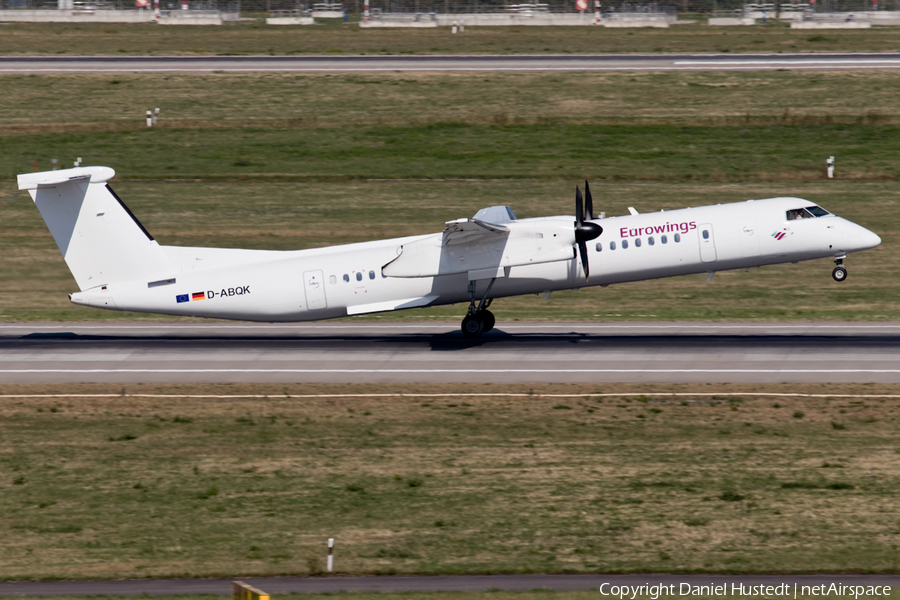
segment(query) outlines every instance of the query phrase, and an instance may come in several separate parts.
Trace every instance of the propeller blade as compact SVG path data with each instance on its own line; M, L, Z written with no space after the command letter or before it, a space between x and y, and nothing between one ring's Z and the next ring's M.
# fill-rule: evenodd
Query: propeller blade
M583 224L583 200L582 195L580 190L576 185L576 226L579 227Z
M585 212L585 202L580 189L577 185L576 188L576 221L574 229L574 235L585 276L586 282L589 278L589 272L588 255L586 242L594 239L601 235L603 228L598 224L592 221L592 199L587 181L585 190L587 202Z
M585 241L578 241L578 246L583 269L585 275L586 281L589 280L589 269L588 256L587 249Z
M589 221L593 219L593 209L592 196L590 190L588 181L586 179L585 184L585 219Z

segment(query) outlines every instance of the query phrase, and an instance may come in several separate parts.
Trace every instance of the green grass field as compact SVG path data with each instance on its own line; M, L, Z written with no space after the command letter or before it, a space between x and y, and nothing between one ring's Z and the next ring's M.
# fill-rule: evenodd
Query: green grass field
M697 19L695 24L677 25L667 29L611 29L595 27L467 27L465 33L452 35L449 28L425 29L360 29L357 24L321 23L314 26L266 26L263 21L227 23L219 27L190 26L162 27L155 24L103 24L11 23L4 25L0 43L0 55L61 55L208 54L217 55L376 54L555 54L701 52L895 52L900 50L900 28L888 27L859 30L833 30L825 32L790 29L786 22L748 27L709 27L705 17L687 15L686 19Z
M3 393L57 392L58 398L5 398L0 406L0 530L2 578L88 578L318 574L324 567L322 548L327 537L337 538L336 569L340 574L542 572L895 572L898 565L897 495L900 484L897 398L752 398L746 391L788 392L799 389L825 395L896 392L893 386L586 386L484 386L296 385L4 386ZM447 392L574 394L569 397L440 397ZM215 399L118 397L151 392L238 395ZM284 398L284 394L399 393L404 397ZM653 393L672 390L720 395L672 398ZM108 398L65 397L84 392L112 393ZM627 392L643 395L599 398L587 394ZM266 398L239 398L243 393L270 395Z
M206 130L220 128L308 129L449 124L484 125L661 125L737 127L739 132L747 126L865 124L876 125L899 124L897 100L900 88L896 75L888 71L811 72L806 71L770 71L766 72L554 73L461 73L295 74L151 74L3 75L0 80L9 92L0 98L0 136L96 132L123 132L145 130L144 110L161 107L160 129L182 128ZM50 156L38 155L45 167ZM4 155L4 176L10 159Z
M0 98L0 109L7 117L0 129L0 173L10 178L0 196L3 213L0 320L136 318L134 314L107 312L70 305L65 295L76 287L28 194L15 192L14 174L49 168L52 157L65 167L80 155L86 164L108 164L119 172L114 187L162 244L297 249L439 231L445 221L471 215L484 205L509 204L520 217L573 213L574 186L589 177L600 209L615 216L634 206L643 212L783 195L803 196L882 235L882 247L849 259L851 277L845 285L831 282L829 261L721 274L709 285L700 276L556 294L549 305L534 297L503 300L495 305L499 319L751 319L898 320L898 255L891 251L900 234L900 215L895 207L900 160L896 99L900 84L891 73L774 73L498 75L214 75L191 77L168 75L9 76L1 79L10 93ZM460 306L366 317L372 319L458 318ZM143 106L162 106L160 127L149 131L143 123ZM824 180L825 157L837 155L838 180ZM66 110L70 97L84 98L83 110Z
M896 386L853 385L505 386L277 385L83 385L3 386L0 408L0 496L0 561L5 579L322 574L325 537L337 537L337 574L500 572L897 572L898 402L875 394L896 394ZM464 597L491 600L596 597L596 593L540 593L491 592ZM380 598L456 599L461 594L378 594ZM819 394L816 398L775 397L798 391ZM524 396L459 397L448 392ZM183 394L211 394L223 397L185 398ZM212 600L213 596L162 597ZM143 397L139 394L171 394L169 398ZM108 394L89 399L75 394ZM372 594L340 594L365 599Z
M5 151L20 159L13 169L27 173L25 157L51 154L65 157L88 154L93 162L118 165L124 178L161 179L317 179L321 180L400 179L578 179L682 181L812 181L824 179L826 148L839 156L842 180L897 180L900 173L900 148L896 143L900 125L836 125L717 127L660 125L476 125L440 123L424 125L333 127L171 129L19 136L4 140Z

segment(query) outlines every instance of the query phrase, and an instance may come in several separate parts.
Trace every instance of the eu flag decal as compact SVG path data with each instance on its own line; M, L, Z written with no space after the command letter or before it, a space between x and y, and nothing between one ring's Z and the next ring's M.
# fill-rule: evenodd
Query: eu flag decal
M176 301L177 303L181 303L188 302L189 300L189 295L187 294L183 294L181 295L177 295L176 297Z

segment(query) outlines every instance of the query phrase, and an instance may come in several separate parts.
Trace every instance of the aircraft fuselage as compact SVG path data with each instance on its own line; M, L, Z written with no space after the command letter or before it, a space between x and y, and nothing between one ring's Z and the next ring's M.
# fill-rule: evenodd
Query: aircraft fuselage
M768 199L593 220L603 228L602 234L587 245L592 276L586 281L577 252L545 262L475 270L429 276L389 276L382 270L413 244L441 246L442 233L298 251L274 251L192 248L160 246L172 265L171 273L162 273L153 281L109 282L71 295L73 302L102 308L179 315L273 322L311 321L358 314L469 302L471 290L477 299L503 297L760 266L825 258L841 259L846 254L878 246L881 238L859 225L832 214L789 220L789 211L814 204L798 198ZM536 239L535 253L545 252L559 235L557 251L564 253L575 217L561 216L512 221L512 226L523 228Z

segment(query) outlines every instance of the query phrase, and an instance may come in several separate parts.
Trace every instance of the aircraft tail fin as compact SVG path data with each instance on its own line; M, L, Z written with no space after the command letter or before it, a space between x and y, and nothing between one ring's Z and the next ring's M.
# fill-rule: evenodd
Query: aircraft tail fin
M106 183L116 174L113 169L106 167L81 167L70 169L18 175L18 188L28 190L66 261L80 289L84 290L118 282L161 279L174 276L176 268L168 259L164 251Z

